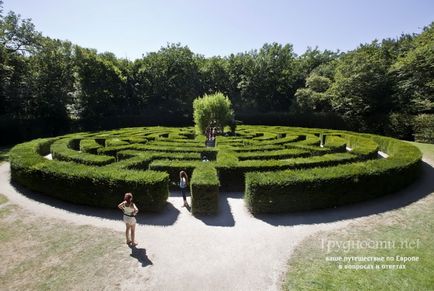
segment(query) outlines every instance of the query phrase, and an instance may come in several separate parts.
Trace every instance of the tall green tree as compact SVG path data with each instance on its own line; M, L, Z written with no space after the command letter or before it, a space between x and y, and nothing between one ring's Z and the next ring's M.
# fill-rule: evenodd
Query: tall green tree
M303 81L307 79L312 72L317 68L326 64L330 63L338 58L342 53L326 50L322 51L317 48L311 49L313 48L308 47L306 51L296 59L298 75ZM329 78L331 76L324 76ZM322 75L321 73L316 75Z
M253 69L255 60L254 57L254 51L249 53L244 53L232 54L227 58L228 66L228 72L229 86L228 90L229 92L229 96L233 103L234 107L237 112L248 111L254 110L257 106L256 101L252 95L252 77L254 73Z
M81 118L89 119L121 115L124 113L124 108L126 95L125 93L126 79L118 65L112 58L102 55L98 55L95 50L84 49L77 46L75 50L76 60L76 69L77 77L75 102L78 102L78 113Z
M194 98L200 95L201 91L197 58L188 47L184 47L178 44L172 44L159 50L158 52L150 53L140 60L140 65L139 74L141 74L140 79L145 80L148 85L145 89L148 92L144 94L149 98L149 107L160 112L174 112L187 113L191 114L192 110L191 105Z
M30 118L32 113L32 85L34 81L32 73L32 69L26 56L33 54L40 47L41 33L37 32L33 24L30 19L22 19L20 15L10 11L6 14L3 13L3 1L0 1L0 115L7 115L14 118Z
M396 78L396 91L394 95L395 102L395 106L404 112L415 113L434 113L434 23L425 28L423 32L418 36L414 38L413 47L404 54L400 56L390 69L391 74Z
M41 41L41 47L36 54L32 55L29 60L33 71L33 80L32 117L52 120L55 124L61 122L66 123L69 118L67 106L72 102L71 97L74 90L74 79L73 72L74 66L73 45L69 42L63 42L59 40L54 40L46 38Z
M306 87L298 89L295 94L296 99L292 107L293 110L303 112L326 112L331 111L331 96L325 92L330 88L332 82L329 78L315 74L311 74L306 80Z
M285 111L289 108L296 90L296 79L297 81L295 62L295 54L292 45L286 44L284 46L276 43L271 44L265 44L259 51L255 59L254 73L250 82L251 88L250 95L256 100L257 110L262 112L273 111Z
M334 110L348 117L357 116L367 116L380 113L382 114L387 113L390 109L391 102L390 98L391 92L391 79L387 73L388 69L388 64L383 56L383 52L380 46L376 41L371 44L363 45L353 51L346 54L340 58L337 65L333 83L329 91L333 96L331 102Z
M30 19L22 19L20 14L10 11L5 15L3 15L3 1L0 1L0 45L4 47L8 52L25 54L26 53L33 53L36 48L39 47L41 38L41 33L36 31L34 25Z
M228 60L220 57L212 57L210 58L200 58L199 67L200 75L200 79L203 91L209 94L219 92L221 92L226 95L229 95L230 91L230 82L228 68Z

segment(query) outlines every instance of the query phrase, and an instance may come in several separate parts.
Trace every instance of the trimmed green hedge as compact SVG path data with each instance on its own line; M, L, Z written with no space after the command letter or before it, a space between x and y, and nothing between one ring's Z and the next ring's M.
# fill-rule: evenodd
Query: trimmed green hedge
M364 159L359 156L349 153L332 153L334 154L329 154L304 158L296 158L285 160L251 160L241 161L234 165L217 163L216 167L218 171L222 187L228 190L243 191L245 184L245 174L251 172L269 172L288 169L304 169L316 167L325 167L359 161Z
M160 171L168 173L171 182L176 183L179 179L179 172L184 170L190 178L195 168L203 163L202 161L195 161L177 160L173 160L165 159L163 160L154 160L149 166L149 170ZM208 162L211 163L213 162Z
M347 144L353 153L364 156L367 159L373 158L377 157L379 148L378 144L373 140L372 139L361 136L356 136L347 134L343 136L347 140Z
M94 206L114 208L123 198L123 194L127 192L134 192L135 202L142 211L159 211L165 206L168 195L168 177L167 173L151 171L137 171L114 169L107 167L101 167L97 170L93 167L75 163L49 160L42 157L48 152L51 145L56 139L39 139L15 146L10 153L12 180L30 189L70 202Z
M196 167L193 172L190 185L191 193L191 210L194 215L201 214L216 214L218 210L219 190L219 181L216 169L209 163L203 163Z
M279 149L281 150L269 151L264 151L246 152L238 153L237 156L240 161L247 160L260 160L281 159L287 159L301 157L306 157L311 155L311 152L307 151L308 150L296 149Z
M238 153L246 152L250 152L261 151L261 152L266 151L271 151L280 150L286 148L282 145L276 145L270 144L272 145L263 145L265 146L257 145L250 146L236 147L232 147L232 150Z
M280 171L269 173L261 173L255 172L246 174L246 187L245 200L252 213L287 212L331 207L365 200L374 197L387 194L398 190L414 181L419 176L422 153L415 147L397 140L376 136L369 136L374 140L380 143L380 147L390 155L388 159L379 159L362 162L331 167L289 171Z
M160 127L132 128L93 133L78 133L45 140L37 140L16 146L11 152L12 179L25 187L76 203L113 207L121 200L123 192L133 192L141 209L155 212L165 206L169 187L177 186L180 171L185 170L189 176L195 177L196 184L205 187L204 193L214 193L210 196L205 195L204 201L215 194L216 184L229 191L245 191L245 199L253 213L296 211L351 203L395 191L415 180L419 173L421 154L415 147L397 140L379 136L334 130L256 126L239 126L236 136L219 136L217 148L206 148L204 136L194 136L192 128L170 128ZM379 149L388 154L389 158L378 158ZM54 158L53 162L44 158L50 151ZM205 164L200 160L205 154L210 161ZM320 136L325 136L325 145L320 146ZM203 205L196 209L207 208Z
M55 141L51 146L51 152L53 160L66 161L70 161L82 164L96 166L101 166L109 164L115 162L115 158L113 157L97 155L75 151L74 148L78 148L80 143L80 139L69 138L65 138Z
M95 140L96 139L82 139L80 142L80 151L85 153L96 154L97 154L97 150L102 147L103 147L103 145Z
M107 139L106 142L106 147L119 146L125 145L129 145L129 142L121 139L119 138L114 138L110 139Z

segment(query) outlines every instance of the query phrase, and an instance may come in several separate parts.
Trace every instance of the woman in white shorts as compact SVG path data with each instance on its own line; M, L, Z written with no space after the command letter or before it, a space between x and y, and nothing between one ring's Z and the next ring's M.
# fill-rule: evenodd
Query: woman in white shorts
M129 245L136 246L137 244L135 241L135 233L136 219L135 217L138 212L138 208L136 206L133 202L133 197L132 193L126 193L124 197L124 201L119 204L118 208L122 210L124 215L123 216L123 220L126 224L126 243Z

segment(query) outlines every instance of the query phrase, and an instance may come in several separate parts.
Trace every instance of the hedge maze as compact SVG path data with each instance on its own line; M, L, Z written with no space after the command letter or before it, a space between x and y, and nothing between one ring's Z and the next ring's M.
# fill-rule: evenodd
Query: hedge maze
M102 207L115 207L125 192L133 192L139 208L146 211L159 211L165 207L170 189L176 189L181 169L186 171L191 178L192 212L196 214L212 214L218 211L219 191L243 191L246 204L252 213L287 212L331 207L360 201L394 192L413 182L419 175L422 155L416 147L398 140L380 136L341 131L271 126L239 126L236 136L217 136L216 147L205 147L205 137L195 136L193 128L146 127L142 128L131 128L93 133L80 133L45 139L38 139L15 146L10 154L12 180L27 188L71 202ZM209 162L201 161L205 155ZM53 160L47 158L50 153Z

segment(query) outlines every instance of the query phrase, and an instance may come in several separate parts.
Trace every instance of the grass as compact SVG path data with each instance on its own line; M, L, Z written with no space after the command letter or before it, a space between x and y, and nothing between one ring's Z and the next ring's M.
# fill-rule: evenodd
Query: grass
M429 160L434 161L434 145L432 144L420 143L416 142L412 142L410 143L418 147L424 154Z
M283 288L285 290L434 290L434 278L431 273L434 268L434 249L431 245L434 241L434 195L430 195L422 200L402 209L370 217L360 222L356 222L346 228L334 231L320 233L310 237L300 244L289 263L288 272ZM326 258L337 257L391 257L395 260L382 263L362 262L338 262L326 261ZM434 161L434 145L413 143L420 148L428 159ZM345 265L374 266L379 264L380 270L355 270L345 269ZM398 256L405 257L418 257L420 261L408 262L397 261ZM383 265L404 265L406 269L381 269ZM371 247L367 247L365 243L370 243ZM359 245L364 242L365 246ZM343 269L338 268L340 264Z
M0 194L0 205L1 205L7 202L9 200L2 194Z
M0 284L2 290L88 290L119 289L119 283L122 278L127 278L131 269L136 268L137 260L129 256L130 250L124 245L123 234L104 229L69 224L60 220L56 220L34 216L16 205L8 204L0 208L0 255L2 262L0 266ZM5 200L4 196L0 196L1 201Z

